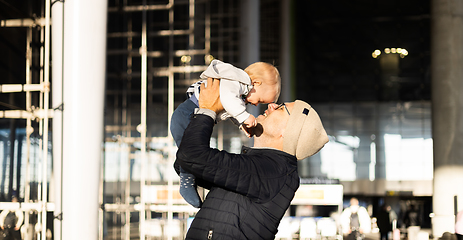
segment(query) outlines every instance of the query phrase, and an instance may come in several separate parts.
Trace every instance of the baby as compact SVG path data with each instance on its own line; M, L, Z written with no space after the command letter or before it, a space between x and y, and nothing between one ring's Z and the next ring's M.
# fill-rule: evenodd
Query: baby
M279 96L281 87L281 79L278 71L273 65L262 62L257 62L248 66L244 71L220 60L213 60L206 70L200 76L201 79L213 78L220 79L220 99L225 111L218 114L218 119L224 120L229 118L245 132L246 136L250 137L249 130L257 124L254 116L246 111L246 104L251 104L256 106L261 103L271 103L276 102ZM190 117L194 114L194 110L198 107L198 102L200 86L203 81L199 81L190 86L187 91L188 99L177 107L172 116L171 121L171 132L175 142L179 147L184 132L190 121ZM202 202L197 192L194 176L180 168L180 193L185 200L193 206L199 208Z

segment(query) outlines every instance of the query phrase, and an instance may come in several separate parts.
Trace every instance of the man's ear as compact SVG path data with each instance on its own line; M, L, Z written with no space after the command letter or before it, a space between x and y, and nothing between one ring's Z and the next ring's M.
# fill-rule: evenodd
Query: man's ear
M253 87L255 85L260 86L262 83L263 82L259 79L253 79L252 82Z

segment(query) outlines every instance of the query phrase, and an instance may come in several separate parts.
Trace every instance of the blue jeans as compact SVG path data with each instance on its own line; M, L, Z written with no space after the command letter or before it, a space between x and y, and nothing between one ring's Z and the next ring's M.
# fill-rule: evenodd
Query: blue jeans
M192 116L197 105L190 99L188 99L178 106L174 112L171 119L171 125L170 129L175 142L179 147L185 130L189 124ZM180 187L179 191L182 196L188 203L197 208L201 207L201 200L196 189L195 177L190 173L187 172L180 167L179 169L180 183Z
M170 130L175 142L179 147L181 142L185 130L190 122L191 118L194 113L195 108L199 107L194 103L194 102L189 99L188 99L178 106L172 115L171 119L171 123Z
M193 100L188 99L182 103L177 107L172 115L171 119L171 123L170 130L176 144L179 148L185 130L189 124L192 116L193 116L195 108L199 107L192 101ZM181 168L180 168L180 172L186 172Z

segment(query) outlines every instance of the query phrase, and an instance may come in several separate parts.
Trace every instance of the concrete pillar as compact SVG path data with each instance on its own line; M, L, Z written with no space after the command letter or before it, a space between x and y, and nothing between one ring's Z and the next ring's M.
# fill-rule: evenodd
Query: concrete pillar
M279 102L289 102L295 100L295 83L294 74L295 70L294 37L294 28L295 24L293 8L294 2L293 0L282 0L280 14L281 12L281 33L280 35L281 39L280 62L278 67L282 81L282 87Z
M241 12L240 17L240 61L241 65L237 67L244 69L249 65L260 60L260 0L240 0L240 8ZM259 106L247 105L247 111L253 115L257 117L259 114ZM250 139L248 144L244 144L251 146L253 145L253 139Z
M381 82L380 89L381 87L380 96L383 101L393 101L399 99L399 84L396 80L400 73L399 63L400 59L399 55L391 53L389 54L383 53L379 58L380 65L381 71Z
M99 215L99 188L100 170L102 158L104 94L105 80L106 41L107 21L107 1L79 0L65 0L64 5L64 25L63 98L63 128L62 203L62 239L71 240L78 240L83 239L94 240L98 239Z
M240 7L241 11L240 18L240 58L241 68L245 69L244 68L251 64L260 60L260 0L240 0Z
M463 88L463 36L463 1L457 0L431 0L431 46L432 108L432 127L434 159L434 178L433 211L435 215L432 220L432 231L435 238L441 237L444 232L454 232L455 221L454 210L454 195L459 197L458 211L463 209L463 189L460 185L463 181L463 96L462 92Z
M377 116L377 125L375 137L376 151L376 156L375 175L375 179L377 180L382 179L386 179L386 165L385 146L385 142L384 138L385 134L381 129L385 129L384 125L385 125L378 113Z
M63 24L64 2L58 1L52 5L51 13L52 23L52 34L51 32L52 41L52 108L58 108L63 102L63 32ZM62 110L54 111L53 122L52 141L53 151L53 176L52 180L53 184L50 196L53 200L55 204L54 212L54 216L58 216L54 220L54 231L53 235L55 240L62 240L62 234L61 216L62 212L62 160L62 135L63 131Z
M359 146L357 152L354 156L354 161L356 164L356 179L361 180L369 180L370 176L371 150L370 152L371 144L371 136L367 134L363 133L361 133L357 135L360 139Z

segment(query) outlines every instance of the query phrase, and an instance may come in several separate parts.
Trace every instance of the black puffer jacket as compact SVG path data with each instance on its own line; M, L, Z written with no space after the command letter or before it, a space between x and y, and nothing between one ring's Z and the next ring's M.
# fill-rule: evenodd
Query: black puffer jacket
M176 165L196 176L198 182L205 181L212 186L201 208L195 217L187 234L187 239L274 239L278 226L294 195L299 186L299 178L297 170L297 159L293 156L281 151L273 149L265 149L243 148L242 154L233 154L215 149L209 147L214 121L211 117L204 115L196 115L190 123L184 134L181 145L177 153Z

